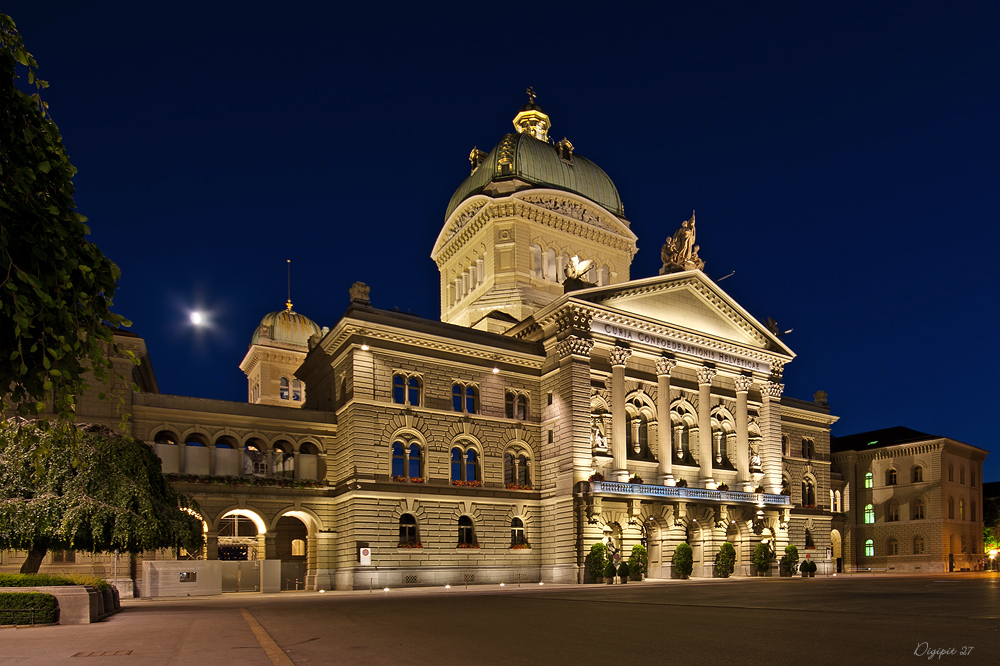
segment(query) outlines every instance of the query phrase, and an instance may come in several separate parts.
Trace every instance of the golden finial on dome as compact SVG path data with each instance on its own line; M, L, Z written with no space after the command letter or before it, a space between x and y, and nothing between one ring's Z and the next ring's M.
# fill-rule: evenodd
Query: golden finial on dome
M291 312L293 305L290 298L290 259L287 260L287 275L288 295L288 299L286 302L286 307L287 311Z
M529 101L514 118L513 123L517 133L527 133L541 141L548 141L548 131L551 126L549 116L535 102L537 95L531 86L527 90Z

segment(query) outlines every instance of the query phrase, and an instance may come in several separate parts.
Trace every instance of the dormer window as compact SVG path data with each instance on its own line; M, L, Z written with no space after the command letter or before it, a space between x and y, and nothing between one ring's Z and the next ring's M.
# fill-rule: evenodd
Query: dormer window
M561 160L562 160L568 164L572 165L572 159L574 147L570 141L564 137L564 138L555 145Z

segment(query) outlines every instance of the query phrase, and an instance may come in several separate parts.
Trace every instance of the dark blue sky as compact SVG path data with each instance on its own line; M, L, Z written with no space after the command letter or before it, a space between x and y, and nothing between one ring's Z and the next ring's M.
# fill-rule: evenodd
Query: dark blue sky
M490 149L508 130L530 84L552 119L554 139L567 138L615 180L640 245L632 277L656 275L662 241L695 209L706 272L715 279L736 272L720 285L756 316L778 320L798 358L785 369L786 395L809 399L818 388L828 391L840 436L899 424L995 450L985 479L1000 480L1000 447L994 446L1000 382L998 296L1000 231L1000 13L997 2L759 2L462 4L416 3L404 8L382 3L104 3L17 0L5 3L51 87L45 94L76 168L77 204L92 226L94 241L123 269L116 307L147 341L162 392L243 401L247 390L238 366L259 318L285 303L285 259L292 258L294 307L323 325L332 325L348 306L347 288L357 279L371 284L373 304L438 318L438 272L428 256L453 191L468 173L470 148ZM199 332L185 323L192 308L210 311L214 328Z

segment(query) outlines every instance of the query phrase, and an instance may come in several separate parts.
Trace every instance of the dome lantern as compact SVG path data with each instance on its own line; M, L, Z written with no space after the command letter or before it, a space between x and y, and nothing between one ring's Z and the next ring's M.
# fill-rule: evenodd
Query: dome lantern
M549 117L540 106L535 103L536 94L530 86L526 91L529 97L529 101L518 113L513 120L513 124L516 130L520 135L526 133L541 141L549 142L548 131L551 126Z

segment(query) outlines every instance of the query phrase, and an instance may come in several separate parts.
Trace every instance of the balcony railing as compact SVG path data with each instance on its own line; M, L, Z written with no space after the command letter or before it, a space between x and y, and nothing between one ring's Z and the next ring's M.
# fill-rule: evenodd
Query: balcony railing
M785 506L791 506L788 496L778 494L752 493L732 491L724 491L685 487L637 484L603 481L591 481L593 494L610 494L697 500L707 500L719 502L728 502Z

